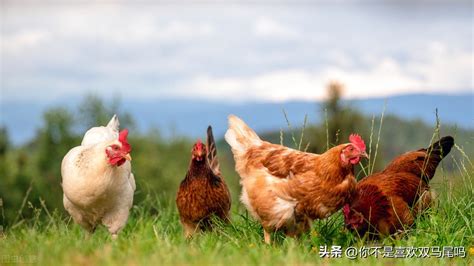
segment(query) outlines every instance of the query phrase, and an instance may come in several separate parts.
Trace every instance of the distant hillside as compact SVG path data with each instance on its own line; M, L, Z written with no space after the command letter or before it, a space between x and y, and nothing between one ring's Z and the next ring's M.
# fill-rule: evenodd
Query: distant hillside
M306 113L308 115L310 122L316 122L323 116L319 103L309 102L261 103L256 102L236 103L228 103L194 100L196 101L184 100L129 100L123 99L122 104L123 109L135 117L139 131L146 131L152 128L158 128L164 136L185 136L195 138L204 135L205 129L208 124L213 124L216 136L221 137L225 131L227 126L226 116L231 113L241 116L258 131L271 131L287 127L282 110L285 109L293 126L302 125ZM394 114L404 119L413 120L419 119L429 125L435 124L435 109L438 109L440 118L443 124L454 124L461 128L474 129L474 94L467 93L460 95L427 95L421 94L394 96L386 99L380 98L345 101L367 115L381 115L386 101L386 114ZM0 117L0 124L7 126L11 140L16 144L20 144L30 139L41 124L41 115L46 108L53 106L69 106L74 107L82 99L77 99L47 104L18 103L14 102L2 103Z

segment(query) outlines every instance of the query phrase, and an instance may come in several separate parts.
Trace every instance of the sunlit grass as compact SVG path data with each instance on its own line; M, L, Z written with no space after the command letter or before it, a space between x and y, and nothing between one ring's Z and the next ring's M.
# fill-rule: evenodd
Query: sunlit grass
M321 259L318 252L320 245L340 245L344 247L353 246L357 247L378 245L411 246L465 246L467 251L473 245L474 195L473 191L468 189L471 185L466 184L461 187L439 191L438 205L417 219L415 227L409 229L404 235L376 241L359 238L344 230L342 215L338 213L327 219L315 222L311 231L299 239L285 238L282 234L277 234L275 243L271 245L263 244L262 228L236 203L232 212L232 223L228 225L218 223L214 231L200 234L189 240L184 239L174 202L159 196L149 196L138 206L133 207L129 222L116 242L111 239L105 228L100 228L90 237L67 217L54 210L48 215L44 208L37 208L35 217L5 231L0 244L0 257L6 262L17 256L45 265L82 264L94 265L105 264L148 264L153 262L162 265L285 265L324 264L329 262L343 265L354 262L412 265L414 263L438 263L440 259L378 259L373 258L352 260L346 258L338 259ZM468 258L442 259L445 263L469 263L473 257Z

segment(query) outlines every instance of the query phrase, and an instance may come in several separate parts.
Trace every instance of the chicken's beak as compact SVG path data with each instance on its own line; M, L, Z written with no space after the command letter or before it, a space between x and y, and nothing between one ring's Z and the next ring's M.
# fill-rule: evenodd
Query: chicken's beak
M361 153L361 157L369 158L368 154L364 151Z
M196 155L197 157L197 161L202 161L204 158L204 153L201 149Z
M126 160L131 161L132 161L132 158L130 154L128 152L124 157Z
M204 155L201 153L199 153L196 158L196 160L200 162L201 161L204 159Z

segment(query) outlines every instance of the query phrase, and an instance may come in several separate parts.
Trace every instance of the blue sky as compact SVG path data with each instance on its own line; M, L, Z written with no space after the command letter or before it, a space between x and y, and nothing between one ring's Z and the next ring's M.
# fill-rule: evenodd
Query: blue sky
M316 100L324 98L324 86L333 79L346 84L346 98L384 97L389 95L418 92L437 93L453 93L473 91L473 23L472 2L386 1L364 1L310 2L269 4L260 2L223 4L212 3L177 4L144 2L133 4L117 1L67 1L62 4L33 1L2 1L1 36L1 101L21 101L50 102L65 98L71 98L91 92L104 96L118 96L131 99L170 98L201 98L222 101L263 101Z

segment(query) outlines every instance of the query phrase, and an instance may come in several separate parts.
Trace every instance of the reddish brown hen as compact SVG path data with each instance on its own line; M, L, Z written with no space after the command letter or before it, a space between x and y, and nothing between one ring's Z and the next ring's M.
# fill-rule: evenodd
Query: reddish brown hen
M417 215L424 210L429 207L432 201L432 197L428 183L433 177L437 167L440 162L450 151L454 143L454 139L449 136L442 138L427 148L405 153L394 159L383 171L364 178L357 185L357 192L354 201L344 206L343 210L346 226L350 229L356 231L361 235L368 233L371 235L389 235L412 225Z
M211 126L209 126L207 132L207 144L205 147L200 140L195 143L192 150L192 156L189 168L185 178L181 183L177 195L176 202L183 227L185 236L190 237L195 231L210 229L212 226L212 216L215 216L227 222L229 221L229 213L231 205L230 193L221 175L217 155L217 151L213 135Z
M251 129L240 119L232 115L229 118L229 129L224 137L232 148L236 165L236 170L241 177L242 192L241 200L252 215L261 222L264 229L264 236L265 242L270 243L270 233L281 228L288 236L298 235L308 229L312 220L324 218L339 210L347 203L355 189L356 183L353 171L353 165L358 163L361 157L366 156L364 141L357 135L351 135L350 142L332 148L321 155L303 152L267 142L260 139L255 132Z

